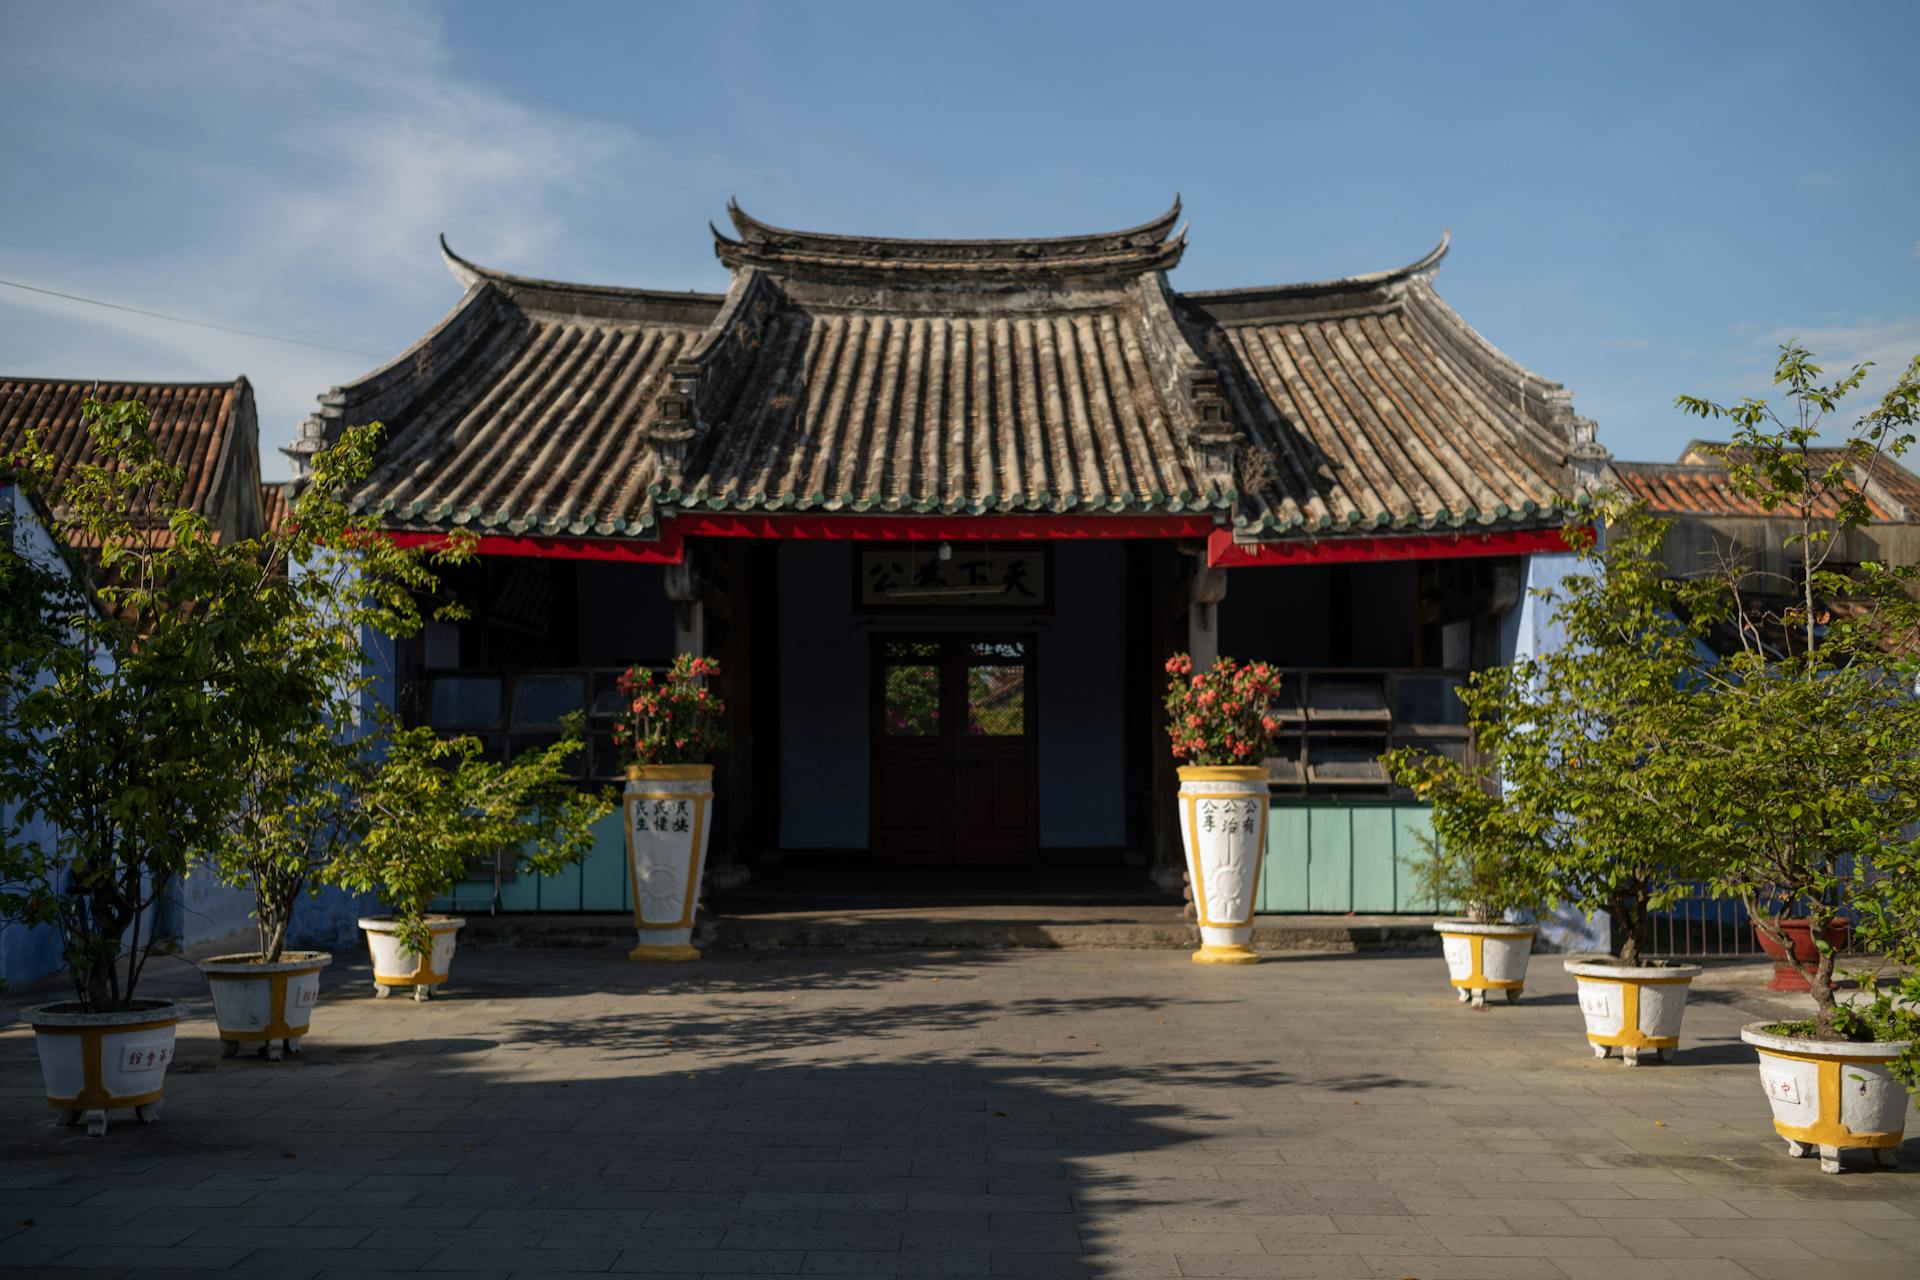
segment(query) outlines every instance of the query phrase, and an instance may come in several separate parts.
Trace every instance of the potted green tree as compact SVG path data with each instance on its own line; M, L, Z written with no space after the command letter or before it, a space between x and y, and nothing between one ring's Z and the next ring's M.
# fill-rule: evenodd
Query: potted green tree
M1553 649L1480 674L1463 693L1478 745L1492 757L1508 798L1537 837L1541 868L1555 902L1608 921L1609 953L1568 958L1594 1055L1603 1059L1616 1050L1629 1067L1648 1049L1669 1061L1678 1044L1688 991L1701 968L1646 956L1651 924L1707 874L1688 792L1674 785L1675 748L1698 683L1703 641L1717 615L1720 596L1709 588L1672 579L1661 552L1669 526L1635 504L1604 507L1604 542L1584 527L1569 531L1582 568L1541 594L1565 640Z
M67 565L33 565L8 552L2 636L6 686L0 699L0 800L14 807L16 819L0 846L0 918L58 930L74 998L29 1009L50 1104L69 1125L85 1118L90 1135L104 1134L109 1110L132 1106L143 1121L157 1118L181 1007L137 994L149 959L173 944L156 933L154 911L195 858L216 845L235 801L252 727L273 718L283 699L301 697L303 683L257 661L274 616L259 595L255 548L219 540L205 518L180 503L184 473L159 457L140 404L89 402L86 408L90 458L66 469L30 435L5 463L24 488L39 495L54 537L73 552Z
M1415 867L1424 893L1440 909L1462 909L1464 915L1435 922L1452 983L1462 1002L1484 1009L1489 991L1502 991L1510 1004L1521 998L1537 926L1513 918L1538 913L1551 896L1543 870L1542 841L1537 827L1501 797L1498 780L1483 767L1421 748L1403 746L1381 758L1391 777L1431 808L1432 836L1422 836L1426 857Z
M637 961L674 963L700 958L691 940L711 832L713 791L711 756L727 743L722 721L726 707L705 682L721 674L717 660L681 653L664 674L636 666L622 675L618 688L625 702L613 728L616 747L630 755L623 805L637 941L628 957Z
M1195 671L1190 655L1178 652L1165 665L1170 682L1165 697L1172 753L1180 764L1179 814L1190 889L1202 944L1191 959L1206 964L1252 964L1259 958L1249 944L1265 849L1270 788L1267 768L1260 762L1281 724L1271 705L1280 688L1280 675L1267 663L1242 664L1221 656L1205 672Z
M434 914L431 908L476 864L510 850L523 870L549 876L581 860L592 848L593 826L613 808L608 797L579 785L567 761L583 747L577 716L560 740L504 763L484 760L480 740L470 737L442 738L425 726L404 727L383 711L375 713L378 756L358 785L359 839L338 848L320 873L324 881L356 893L378 893L390 913L359 919L372 955L376 996L407 987L420 1002L448 978L462 918Z
M1870 1148L1882 1163L1893 1164L1903 1131L1906 1099L1892 1064L1912 1061L1914 1022L1885 1003L1850 1007L1839 999L1833 931L1851 914L1872 921L1877 938L1905 953L1898 931L1911 922L1910 889L1897 872L1912 865L1920 818L1920 701L1914 694L1920 610L1913 597L1914 569L1864 562L1856 573L1838 572L1830 563L1845 531L1866 524L1875 469L1912 445L1920 415L1920 357L1835 449L1817 444L1826 419L1865 378L1864 364L1829 383L1807 350L1792 342L1782 348L1775 375L1785 408L1757 396L1729 406L1682 396L1683 409L1733 424L1733 440L1724 452L1734 487L1767 510L1791 516L1789 599L1768 598L1766 578L1735 562L1727 570L1740 643L1737 652L1710 673L1712 694L1689 729L1679 781L1698 804L1714 847L1716 889L1741 900L1763 934L1772 937L1807 982L1815 1011L1810 1019L1749 1024L1741 1036L1755 1047L1776 1130L1794 1156L1818 1152L1822 1171L1839 1173L1845 1148ZM1816 954L1806 960L1793 947L1789 926L1804 919Z
M231 821L210 862L222 882L252 891L258 939L256 951L212 957L199 964L209 980L223 1052L233 1057L244 1044L258 1044L273 1061L300 1050L318 999L321 971L332 959L325 951L287 949L294 909L304 893L321 881L342 851L366 834L368 815L361 802L379 751L360 708L372 696L376 672L362 649L367 632L403 638L422 624L417 601L437 586L430 564L462 561L471 554L471 534L433 553L401 548L380 535L375 520L350 515L341 497L369 472L381 427L350 427L336 445L313 457L311 475L293 502L289 519L261 539L259 591L277 625L262 637L258 665L278 664L289 687L303 683L307 696L284 701L279 717L254 724Z

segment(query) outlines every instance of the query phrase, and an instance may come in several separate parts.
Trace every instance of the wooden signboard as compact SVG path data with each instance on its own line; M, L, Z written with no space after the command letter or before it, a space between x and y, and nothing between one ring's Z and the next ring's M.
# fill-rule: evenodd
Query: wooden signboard
M1053 607L1051 545L946 544L950 556L942 560L937 542L856 546L854 557L854 608L856 612L935 612L1050 613Z

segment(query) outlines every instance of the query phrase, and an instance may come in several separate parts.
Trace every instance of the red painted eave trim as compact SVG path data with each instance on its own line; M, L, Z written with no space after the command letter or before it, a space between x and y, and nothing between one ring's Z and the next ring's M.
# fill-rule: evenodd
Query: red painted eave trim
M1210 566L1224 568L1397 561L1534 554L1569 550L1563 530L1559 527L1482 533L1413 534L1376 536L1341 536L1328 539L1238 544L1228 530L1216 530L1208 539L1208 559Z
M677 564L683 558L683 541L675 530L665 527L657 541L642 541L627 539L541 536L481 535L474 546L478 555L605 561L632 563ZM447 542L447 536L438 532L394 531L388 535L398 546L438 548Z

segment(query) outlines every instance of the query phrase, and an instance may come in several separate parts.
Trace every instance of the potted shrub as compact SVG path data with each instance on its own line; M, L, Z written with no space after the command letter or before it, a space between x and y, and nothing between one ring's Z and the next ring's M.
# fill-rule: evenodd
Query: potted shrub
M1920 412L1920 358L1836 449L1817 447L1823 421L1865 377L1865 365L1828 384L1804 347L1783 346L1774 382L1784 389L1784 415L1766 400L1752 397L1730 407L1683 396L1682 408L1734 424L1733 443L1724 451L1731 481L1746 497L1793 520L1791 598L1781 602L1737 562L1726 573L1739 625L1739 650L1711 672L1712 692L1689 730L1682 781L1698 802L1715 846L1714 885L1739 900L1809 985L1812 1018L1749 1024L1741 1037L1755 1047L1776 1130L1794 1156L1818 1152L1823 1172L1840 1172L1842 1150L1865 1147L1890 1166L1903 1135L1906 1100L1895 1067L1912 1075L1915 1019L1889 1000L1849 1007L1838 999L1832 931L1849 913L1860 915L1874 940L1903 956L1912 954L1912 871L1920 820L1920 701L1915 688L1920 609L1911 593L1915 570L1867 563L1855 575L1828 567L1844 531L1867 522L1867 488L1880 461L1909 447ZM1789 925L1806 920L1816 955L1809 963L1793 951Z
M1521 999L1537 925L1514 920L1517 915L1536 913L1548 899L1538 831L1501 797L1497 780L1483 769L1424 749L1408 747L1389 752L1382 760L1393 779L1431 807L1432 837L1422 837L1426 858L1416 867L1423 891L1440 908L1463 908L1464 915L1435 922L1452 984L1462 1002L1484 1009L1489 991L1502 991L1510 1004Z
M1168 660L1165 670L1171 679L1165 699L1172 753L1180 761L1179 814L1188 878L1202 944L1191 959L1207 964L1252 964L1260 958L1250 947L1254 909L1265 849L1270 779L1262 760L1281 723L1270 707L1280 687L1280 675L1266 663L1237 664L1232 658L1218 658L1206 672L1196 672L1190 656L1181 652Z
M0 846L0 918L57 930L74 998L29 1009L50 1104L68 1125L85 1119L90 1135L104 1134L109 1110L131 1106L144 1122L158 1117L181 1006L137 994L149 959L173 944L156 934L154 912L192 860L216 844L235 799L249 730L290 693L271 670L251 667L272 617L258 596L254 548L221 542L203 517L180 504L184 473L159 458L140 405L88 403L91 458L66 470L29 435L5 466L41 503L52 535L73 553L62 564L1 555L0 624L0 798L16 815Z
M262 663L280 663L285 685L306 691L280 704L281 716L255 723L232 819L211 865L223 882L253 891L258 942L256 951L210 958L199 965L210 984L223 1052L231 1058L245 1044L258 1044L272 1061L299 1051L319 996L320 972L332 959L323 951L287 949L294 910L304 892L325 878L337 855L365 834L367 815L360 802L379 744L363 734L362 702L372 696L375 673L362 648L370 631L400 637L416 633L422 621L416 601L438 585L423 551L396 547L370 517L352 517L340 499L370 469L380 426L347 428L337 444L313 457L311 475L292 504L291 517L263 538L259 591L273 604L277 627L263 638ZM468 559L473 536L464 535L430 557L439 564Z
M1630 1067L1649 1049L1668 1061L1677 1047L1690 984L1701 968L1644 955L1651 922L1706 875L1689 793L1674 784L1675 751L1698 680L1703 642L1719 613L1717 592L1671 578L1662 553L1668 526L1637 505L1604 505L1605 542L1584 528L1568 531L1582 566L1542 595L1565 639L1554 649L1478 675L1463 693L1477 742L1494 760L1508 801L1537 835L1541 869L1554 902L1608 921L1609 952L1563 962L1576 981L1587 1037L1596 1058L1617 1051Z
M692 936L712 826L713 768L708 759L727 742L721 723L726 708L705 682L721 673L717 660L681 653L663 674L637 666L624 673L618 685L624 704L614 726L615 747L629 756L623 806L637 942L629 957L644 962L683 962L700 958Z
M372 955L376 995L383 998L404 987L420 1002L448 979L462 918L432 913L431 904L448 893L473 865L511 849L521 869L549 876L579 861L591 850L594 824L612 810L608 798L580 787L566 762L582 747L577 716L560 740L503 764L482 759L482 744L473 737L441 738L428 726L405 727L378 711L376 735L379 758L365 773L356 800L362 825L358 839L338 849L321 873L324 881L356 893L376 892L391 912L359 919Z

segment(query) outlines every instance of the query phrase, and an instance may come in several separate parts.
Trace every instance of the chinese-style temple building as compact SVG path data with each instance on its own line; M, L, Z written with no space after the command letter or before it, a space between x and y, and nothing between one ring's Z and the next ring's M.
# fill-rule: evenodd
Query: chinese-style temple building
M811 866L1098 866L1178 885L1173 768L1160 722L1164 660L1180 648L1285 666L1288 732L1271 765L1275 807L1264 910L1421 910L1403 863L1425 818L1392 791L1374 758L1404 740L1466 749L1454 688L1468 671L1530 649L1545 629L1524 592L1566 559L1559 528L1606 472L1607 456L1565 389L1509 360L1464 322L1432 288L1447 242L1406 267L1314 283L1182 293L1169 280L1185 249L1176 206L1123 232L1048 239L908 240L781 230L730 206L732 234L713 232L732 284L720 295L525 279L444 253L465 294L439 324L381 370L326 394L291 451L297 464L351 422L386 423L379 465L354 500L404 540L431 541L456 528L478 534L480 561L445 577L471 619L434 627L392 656L395 696L412 716L508 750L552 737L564 712L590 712L592 778L621 775L607 732L618 671L695 650L722 658L734 740L716 776L722 809L710 865L723 888L776 863L787 880ZM629 881L612 819L598 850L564 879L512 878L501 891L507 909L623 910Z

